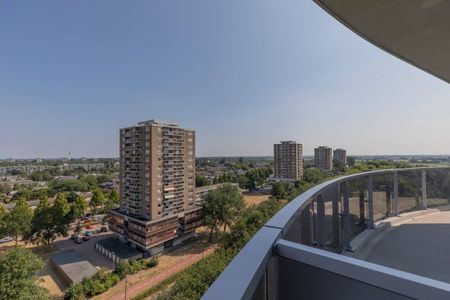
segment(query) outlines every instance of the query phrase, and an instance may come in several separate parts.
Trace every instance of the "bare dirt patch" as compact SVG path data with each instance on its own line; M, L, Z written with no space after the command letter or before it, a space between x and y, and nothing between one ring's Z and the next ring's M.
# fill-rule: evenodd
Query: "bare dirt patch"
M252 204L257 205L260 203L269 199L270 195L258 194L254 194L246 192L244 194L243 192L244 201L247 206L254 205Z

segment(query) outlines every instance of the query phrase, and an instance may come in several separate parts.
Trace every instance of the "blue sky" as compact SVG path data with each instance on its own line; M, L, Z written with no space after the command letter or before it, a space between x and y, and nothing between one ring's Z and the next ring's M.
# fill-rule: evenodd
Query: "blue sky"
M72 156L107 157L118 155L118 129L151 118L174 121L197 132L197 156L246 155L272 155L272 143L287 139L302 142L305 154L312 154L315 145L347 148L350 154L450 154L450 140L446 136L450 129L450 89L449 85L387 54L355 35L309 0L267 1L175 0L171 1L63 0L16 0L0 2L0 157L62 157L71 152Z

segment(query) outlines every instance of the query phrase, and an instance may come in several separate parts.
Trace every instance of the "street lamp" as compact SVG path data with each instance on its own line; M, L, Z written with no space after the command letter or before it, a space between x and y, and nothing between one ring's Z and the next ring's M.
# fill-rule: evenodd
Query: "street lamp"
M127 277L125 277L125 300L127 300L127 288L128 286Z

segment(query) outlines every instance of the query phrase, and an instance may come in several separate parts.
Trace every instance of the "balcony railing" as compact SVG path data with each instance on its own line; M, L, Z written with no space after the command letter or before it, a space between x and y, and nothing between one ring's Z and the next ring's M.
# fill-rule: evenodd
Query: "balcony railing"
M408 212L423 210L428 208L449 205L450 201L450 168L442 168L418 168L379 170L339 177L320 184L308 190L290 202L262 227L233 260L205 294L202 299L388 299L450 299L450 284L385 266L375 264L344 255L355 250L352 241L368 228L377 230L379 221Z

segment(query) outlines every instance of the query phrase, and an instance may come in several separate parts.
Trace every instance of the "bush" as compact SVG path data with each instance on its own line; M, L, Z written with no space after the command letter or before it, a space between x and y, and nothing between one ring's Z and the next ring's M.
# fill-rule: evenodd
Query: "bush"
M156 266L158 263L158 258L152 258L149 260L141 259L124 262L119 263L115 270L111 272L106 272L105 270L101 270L97 273L89 278L83 280L82 283L71 285L66 291L64 299L69 300L76 300L85 299L86 297L91 297L102 293L106 291L117 284L120 280L124 279L127 275L134 274L142 270Z
M86 192L90 190L90 188L89 184L83 181L75 179L70 179L68 180L56 180L50 181L49 186L49 188L57 193L64 192L69 192L73 191Z
M79 284L74 284L69 287L66 291L64 297L65 300L81 300L86 299L84 292L84 285L81 283L77 283Z
M157 266L159 262L157 258L155 257L151 258L151 259L147 261L147 267L150 268L155 267Z
M234 256L236 254L235 250L231 249L226 250L222 248L217 250L212 254L179 273L173 286L158 296L157 300L174 299L181 299L185 300L194 299L200 299L204 293L216 278L217 278Z

